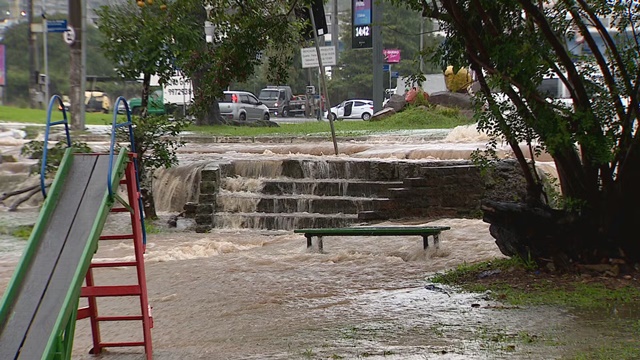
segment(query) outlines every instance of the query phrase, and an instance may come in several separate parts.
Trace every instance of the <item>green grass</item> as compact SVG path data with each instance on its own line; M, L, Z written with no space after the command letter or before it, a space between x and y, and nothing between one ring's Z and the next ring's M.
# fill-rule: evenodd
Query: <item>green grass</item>
M158 234L162 232L161 228L157 226L152 222L148 220L146 220L145 223L145 230L146 234Z
M337 136L355 136L400 130L431 129L447 129L462 125L472 124L472 121L453 110L440 110L426 111L415 108L411 108L380 121L334 121L334 126ZM278 127L215 126L191 126L187 130L201 133L222 136L259 136L270 135L277 136L300 135L315 135L330 138L331 134L330 123L326 121L315 121L296 124L282 124Z
M578 354L566 359L577 360L635 360L640 358L640 350L637 343L634 341L630 342L604 345L590 349L588 352Z
M334 128L338 136L357 136L401 130L430 129L447 129L462 125L472 124L471 120L461 115L454 109L442 109L426 111L416 108L409 108L404 111L379 121L334 121ZM282 124L278 127L218 126L189 126L187 131L208 135L223 136L295 136L312 134L318 136L331 137L330 122L326 121L315 121L292 124ZM26 123L45 124L47 115L45 110L0 106L0 121ZM85 123L89 125L99 125L112 124L114 114L91 113L85 113ZM62 119L62 112L56 111L52 114L51 121L57 121ZM68 113L66 118L71 119Z
M6 106L0 106L0 121L9 122L44 124L46 123L47 115L46 109L31 109ZM85 113L85 123L89 125L100 125L111 124L113 120L113 114L93 113ZM60 111L52 111L51 121L57 121L62 120L63 116ZM70 114L67 112L67 119L70 120Z
M442 273L438 273L430 278L431 282L452 285L460 285L472 287L475 286L474 281L480 272L497 270L504 271L515 267L519 267L531 271L536 269L535 263L523 260L518 257L511 257L513 258L500 259L472 264L463 263L459 265L454 269ZM480 288L481 291L488 290L485 288ZM483 285L479 285L478 286L483 287Z
M32 230L33 227L29 225L19 225L21 226L13 227L9 232L9 234L14 237L24 240L28 240L31 234ZM1 234L4 231L0 231Z
M599 281L589 282L579 277L557 275L549 277L537 272L533 262L516 259L496 259L496 260L474 264L463 264L448 272L435 275L429 279L434 282L458 286L467 291L482 292L489 290L492 297L501 301L515 306L546 305L557 306L568 309L580 319L584 317L590 322L597 321L597 326L605 332L612 332L618 334L612 339L605 340L601 338L593 339L592 343L579 345L571 355L561 358L568 360L597 360L640 359L640 350L635 339L640 336L640 320L637 315L632 316L622 315L618 317L610 315L619 311L632 312L640 306L640 289L636 286L607 286ZM537 336L522 332L517 335L519 343L530 344L542 341ZM488 331L484 340L490 339L489 343L514 340ZM496 275L491 281L481 281L478 276L481 272L500 271L500 275ZM512 345L505 345L500 350L509 352ZM514 278L525 276L530 280L518 281Z
M522 305L552 305L569 307L579 310L589 310L607 308L615 304L640 304L640 289L633 287L623 287L612 289L600 283L584 283L579 279L560 282L554 278L550 279L541 278L530 284L524 290L499 280L487 284L477 282L478 276L481 272L498 270L508 273L510 269L519 268L531 272L535 270L535 263L514 257L509 259L498 259L491 261L474 264L463 264L450 271L444 273L436 274L430 278L431 282L460 286L467 291L482 292L491 289L493 296L509 304L517 306Z

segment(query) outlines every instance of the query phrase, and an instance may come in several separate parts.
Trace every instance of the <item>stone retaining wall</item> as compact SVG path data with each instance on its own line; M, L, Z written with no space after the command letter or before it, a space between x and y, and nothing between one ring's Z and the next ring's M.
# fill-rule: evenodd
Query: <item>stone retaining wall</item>
M380 197L388 200L378 202L377 209L360 213L358 217L362 221L396 218L418 217L427 218L456 217L481 217L480 203L483 199L490 198L495 200L512 201L525 198L525 183L516 161L501 161L492 171L485 174L468 161L434 162L430 163L374 161L367 162L366 166L359 161L360 172L375 177L383 177L389 181L389 186ZM211 163L202 169L199 195L197 204L190 203L185 206L185 215L196 219L198 232L206 232L213 227L216 208L216 197L219 190L221 176L234 176L230 171L234 164L215 164ZM301 171L291 171L301 165L295 165L288 159L283 166L285 174L289 176L294 174L301 175ZM398 186L400 180L402 185Z

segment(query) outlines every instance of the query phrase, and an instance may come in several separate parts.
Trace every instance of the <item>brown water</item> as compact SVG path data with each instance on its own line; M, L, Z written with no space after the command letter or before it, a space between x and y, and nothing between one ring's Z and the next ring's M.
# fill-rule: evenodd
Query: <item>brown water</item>
M324 237L324 253L306 249L305 238L290 231L267 231L247 229L219 229L207 234L166 230L158 234L149 234L146 261L148 287L155 325L152 333L155 359L456 359L552 359L571 352L576 339L593 340L598 331L598 323L586 323L576 329L576 317L561 309L546 307L510 308L490 300L486 294L468 294L442 287L430 288L429 275L462 264L502 257L488 231L488 225L479 220L443 219L428 224L450 226L451 230L444 232L438 249L432 246L424 252L421 237ZM373 139L365 143L353 142L340 144L341 157L408 159L414 160L467 158L469 153L483 144L477 134L425 141L411 136ZM272 159L295 156L315 158L334 152L331 142L308 144L190 144L180 151L181 164L198 165L200 161L249 158ZM12 249L0 240L4 254L0 259L0 289L5 289L24 242L9 239ZM138 341L142 339L140 324L102 325L103 341ZM99 299L98 305L101 315L131 315L139 313L139 304L131 299ZM157 200L162 208L170 210L189 198L189 187L166 180L163 197ZM90 359L91 333L87 319L78 322L74 344L73 359ZM110 242L102 245L94 260L132 259L132 246L126 243ZM130 269L100 269L96 276L98 285L134 283L134 276ZM127 360L144 358L140 348L109 349L101 359ZM0 219L12 223L36 218L34 210L15 213L0 212ZM128 224L117 217L109 220L107 228L112 230ZM426 224L425 220L415 219L401 224Z
M153 330L154 354L156 359L316 359L345 358L426 359L435 357L449 359L543 359L558 350L552 347L524 344L519 337L524 333L546 338L554 337L553 328L564 328L573 318L560 310L547 308L511 309L489 300L486 294L464 294L447 288L437 291L426 289L428 274L468 263L501 257L483 221L463 219L443 219L429 224L451 226L452 230L442 233L440 248L422 249L420 237L325 237L323 253L306 249L305 237L281 231L221 230L208 234L167 233L150 236L146 258L149 294L153 310L155 326ZM103 328L103 339L107 341L130 340L141 337L139 326L120 326ZM74 348L78 359L91 358L84 354L91 346L88 321L79 321ZM98 253L96 261L131 258L131 245L111 244ZM102 284L126 283L134 275L123 269L101 271L98 281ZM104 300L99 305L102 313L119 314L127 308L136 313L131 303ZM138 359L140 355L128 354L114 348L106 359ZM497 336L506 339L498 344L490 339Z

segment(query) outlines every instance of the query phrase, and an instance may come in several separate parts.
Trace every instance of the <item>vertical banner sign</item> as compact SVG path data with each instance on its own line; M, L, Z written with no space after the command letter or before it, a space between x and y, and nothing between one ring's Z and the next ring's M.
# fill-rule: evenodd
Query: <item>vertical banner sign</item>
M372 13L372 0L352 0L352 21L353 25L352 36L352 49L365 49L372 48L372 33L371 29Z
M5 46L4 44L0 44L0 86L6 86L6 76L5 57Z

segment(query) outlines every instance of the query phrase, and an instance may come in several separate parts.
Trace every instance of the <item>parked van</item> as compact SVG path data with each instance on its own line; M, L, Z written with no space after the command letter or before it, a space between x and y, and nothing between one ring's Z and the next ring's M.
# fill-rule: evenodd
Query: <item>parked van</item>
M297 100L294 96L290 86L267 86L267 88L262 89L258 97L259 100L268 107L270 112L277 116L287 117L287 116L305 113L305 100Z

